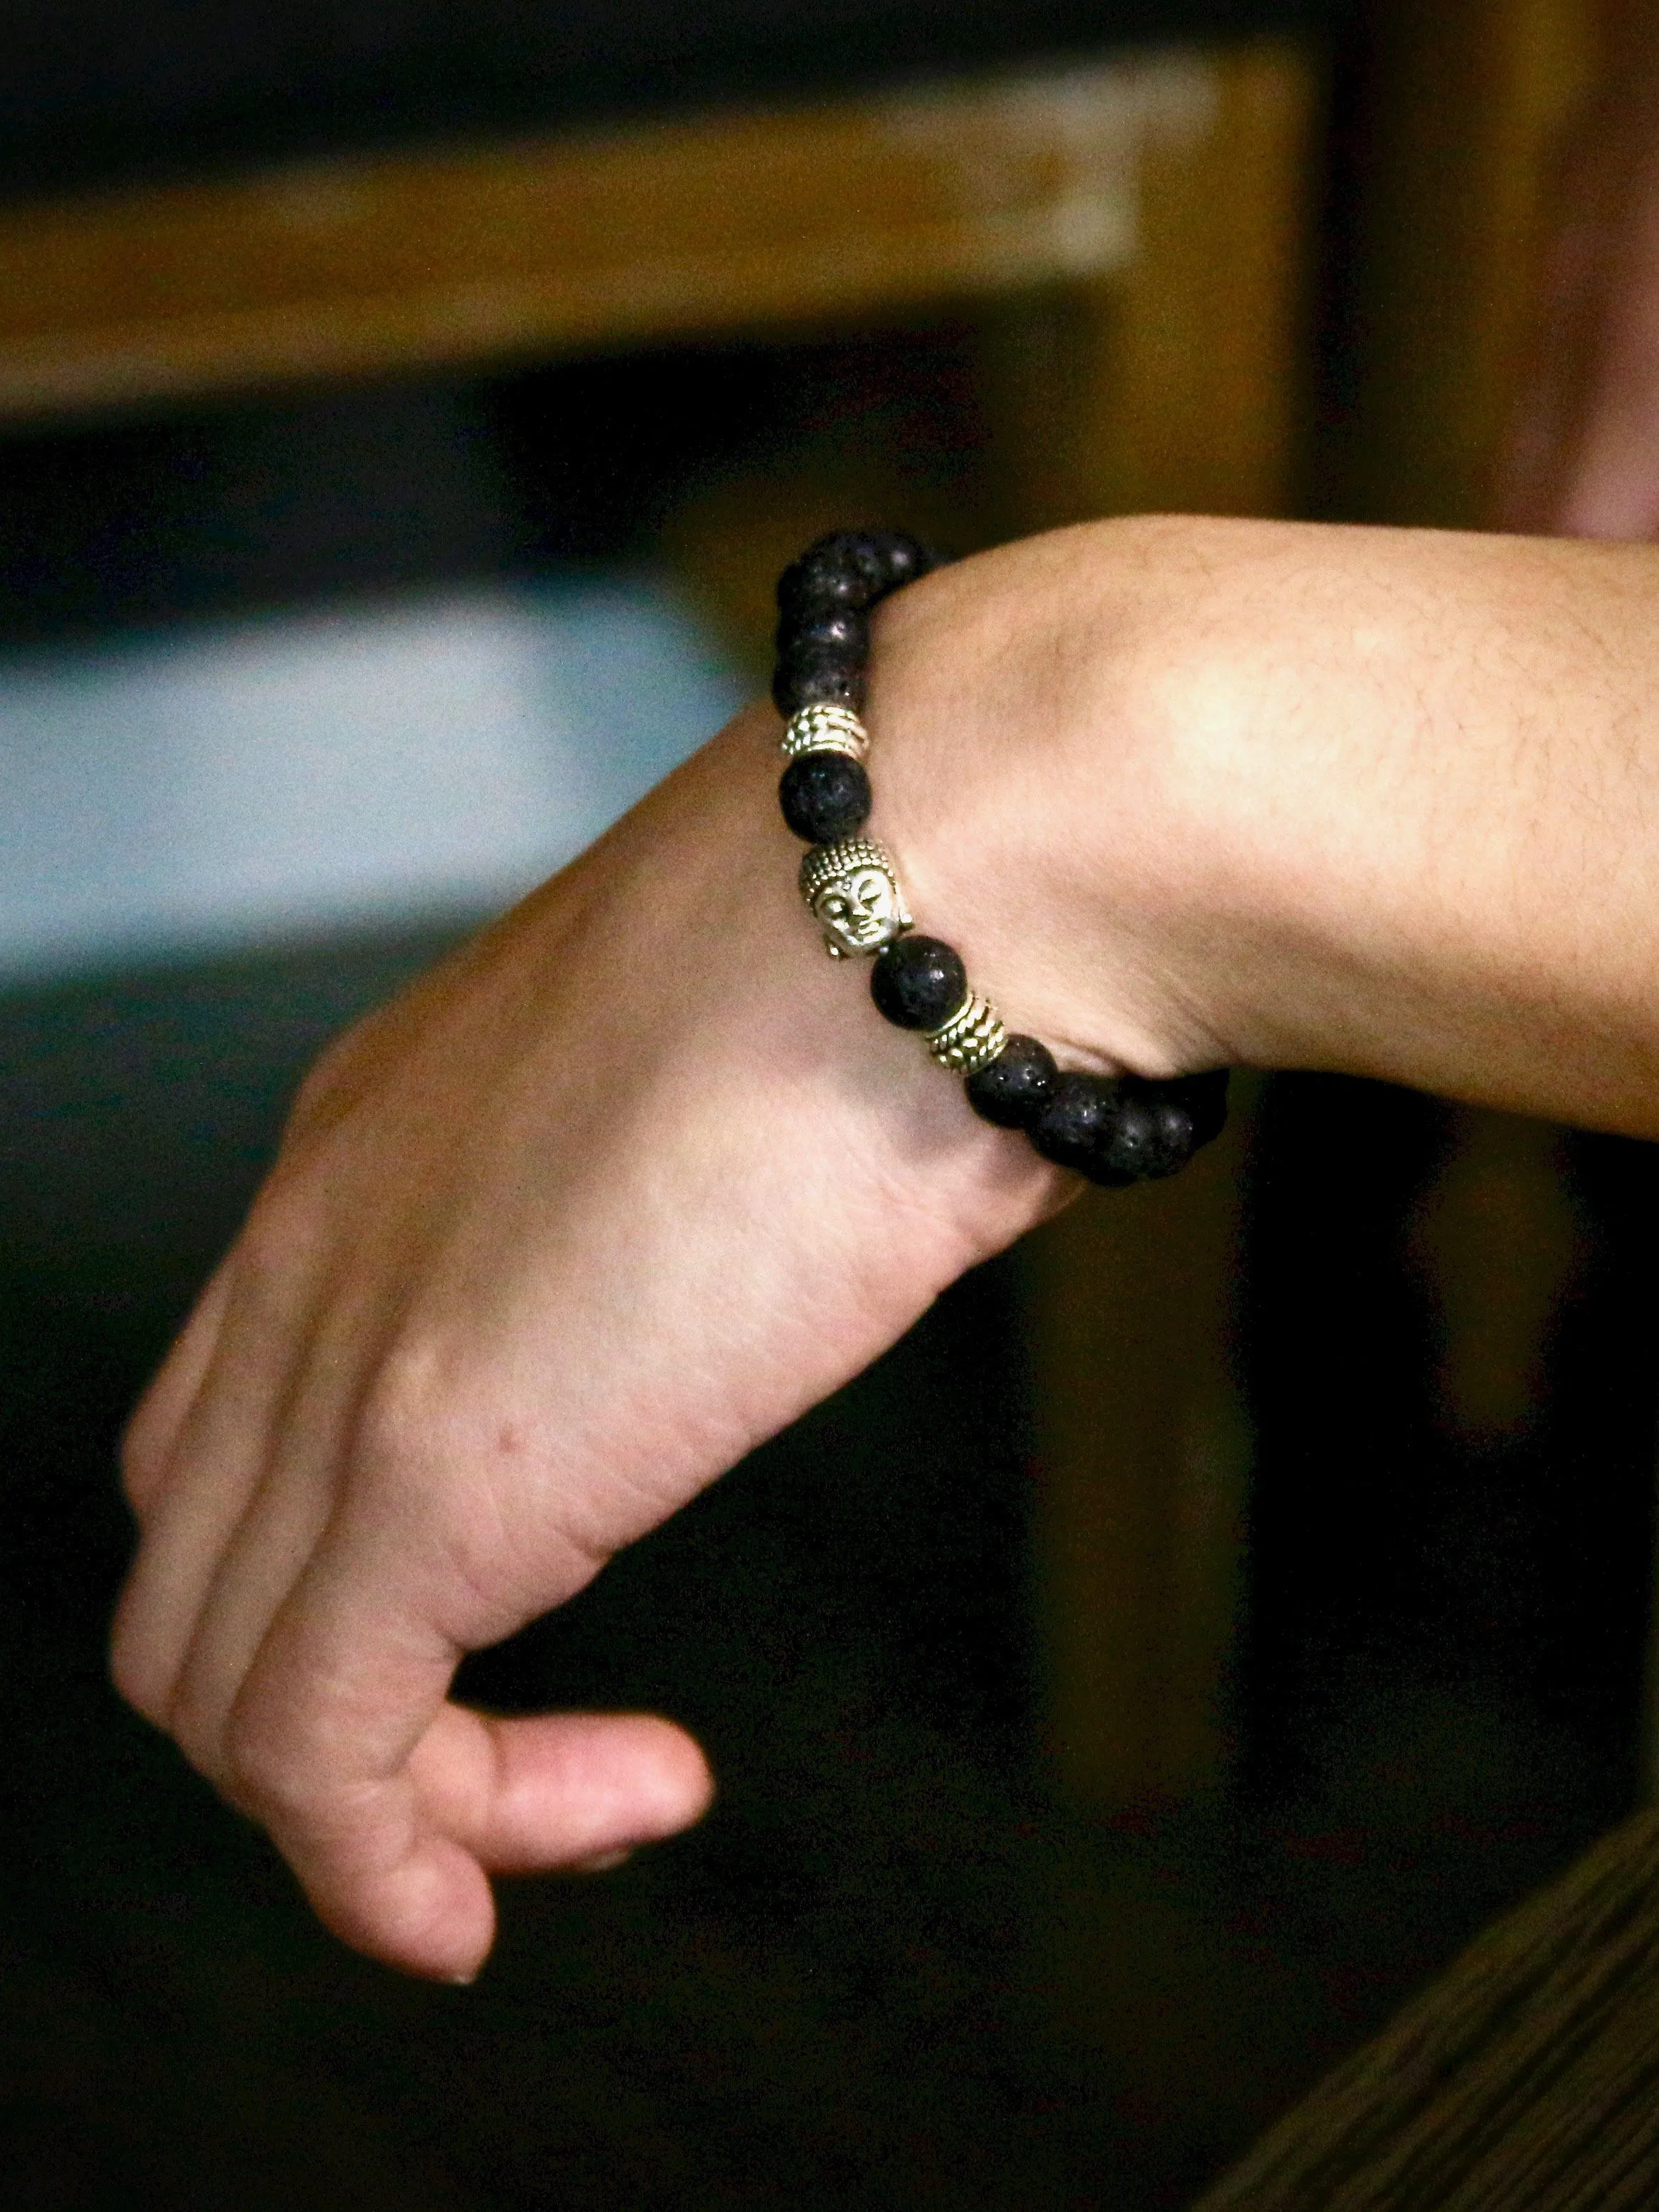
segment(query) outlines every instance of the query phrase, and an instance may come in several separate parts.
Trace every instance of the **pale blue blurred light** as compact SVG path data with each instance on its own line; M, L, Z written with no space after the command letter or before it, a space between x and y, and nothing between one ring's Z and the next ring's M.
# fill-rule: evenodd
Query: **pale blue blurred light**
M129 641L0 654L0 979L11 981L499 908L572 857L736 710L742 690L707 631L665 586L621 578L552 586L499 586L205 626Z

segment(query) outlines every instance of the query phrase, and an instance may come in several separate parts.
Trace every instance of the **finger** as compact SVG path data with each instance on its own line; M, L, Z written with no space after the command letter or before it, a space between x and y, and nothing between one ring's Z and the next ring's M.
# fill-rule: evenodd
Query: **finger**
M162 1485L145 1519L143 1538L118 1601L111 1632L112 1669L116 1686L131 1704L159 1726L167 1727L177 1684L223 1553L260 1485L266 1434L237 1393L207 1390L198 1401L175 1455L173 1474Z
M124 1492L135 1515L142 1520L162 1484L179 1431L210 1368L219 1342L230 1293L234 1255L226 1256L205 1285L187 1322L130 1419L121 1443L120 1461Z
M311 1346L303 1338L289 1367L271 1358L270 1346L285 1340L256 1312L239 1312L240 1297L233 1292L224 1315L214 1357L172 1444L167 1471L146 1507L143 1537L117 1609L112 1636L112 1662L117 1686L157 1725L167 1726L179 1676L227 1548L258 1494L279 1436L295 1426L282 1420L285 1402L294 1393Z
M487 1877L475 1853L441 1830L421 1804L410 1759L442 1707L460 1649L425 1619L416 1596L359 1571L357 1547L332 1526L274 1620L242 1686L224 1733L228 1778L240 1802L266 1826L325 1922L348 1943L391 1964L436 1978L471 1979L493 1940L494 1909Z
M441 1709L410 1760L418 1802L430 1822L497 1874L582 1865L675 1834L702 1817L713 1798L713 1783L703 1754L686 1732L654 1715L575 1713L501 1721L450 1704Z
M335 1477L345 1457L344 1441L380 1334L349 1301L325 1322L303 1348L295 1376L276 1407L264 1469L234 1523L224 1531L210 1572L182 1591L170 1650L175 1675L168 1691L167 1725L193 1765L234 1798L235 1789L223 1741L226 1725L246 1675L276 1615L323 1537L336 1503ZM157 1528L158 1541L173 1533L166 1525ZM184 1618L184 1604L194 1599L191 1617Z
M332 1424L289 1421L276 1457L252 1492L206 1577L196 1590L193 1619L173 1624L180 1632L169 1640L173 1674L167 1693L167 1726L192 1765L235 1801L238 1791L224 1738L240 1691L279 1610L295 1587L327 1527L333 1500L325 1477L335 1431ZM158 1666L162 1664L163 1636L155 1638Z

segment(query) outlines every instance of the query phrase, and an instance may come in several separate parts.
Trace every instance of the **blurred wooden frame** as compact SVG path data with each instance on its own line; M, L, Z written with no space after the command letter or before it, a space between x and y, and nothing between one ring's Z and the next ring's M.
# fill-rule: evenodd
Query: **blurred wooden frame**
M1286 278L1294 283L1297 210L1309 72L1294 51L1268 45L1226 52L1159 52L774 112L734 114L477 149L330 161L240 179L0 209L0 420L43 419L312 380L370 377L437 365L507 362L692 337L850 322L915 307L1107 283L1121 295L1125 327L1121 444L1142 441L1130 474L1149 479L1192 453L1226 505L1273 506L1280 495L1286 422Z
M1362 0L1355 13L1353 67L1362 78L1353 123L1364 168L1355 179L1346 291L1351 303L1347 404L1333 434L1333 503L1345 520L1476 529L1492 526L1495 477L1528 337L1552 177L1565 127L1594 80L1603 48L1603 17L1617 14L1622 0Z
M680 340L848 326L934 306L987 308L986 392L1004 480L996 503L1011 531L1140 507L1274 514L1286 506L1310 206L1306 159L1316 71L1298 47L1271 42L1222 51L1179 50L774 113L727 116L478 150L335 162L251 178L0 210L0 419L17 425L433 367L502 364ZM1030 1273L1041 1397L1041 1537L1054 1740L1077 1794L1108 1808L1203 1786L1220 1771L1219 1699L1237 1552L1243 1442L1224 1346L1239 1139L1190 1176L1120 1206L1088 1202L1033 1243Z

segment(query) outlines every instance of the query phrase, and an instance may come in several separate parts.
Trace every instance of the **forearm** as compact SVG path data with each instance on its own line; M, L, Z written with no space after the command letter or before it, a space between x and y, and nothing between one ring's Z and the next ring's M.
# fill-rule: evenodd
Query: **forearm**
M888 609L878 636L874 699L886 749L878 791L925 926L951 938L1009 1018L1082 1058L1157 1073L1225 1060L1347 1070L1635 1133L1659 1133L1659 896L1650 860L1659 787L1659 556L1644 550L1423 533L1178 522L1097 526L1014 548L933 580Z
M708 1795L702 1759L677 1730L639 1717L485 1718L447 1700L455 1661L573 1594L605 1559L884 1349L953 1276L1021 1233L1074 1187L1018 1135L986 1126L908 1037L876 1018L858 968L828 963L793 884L800 852L775 810L777 720L760 708L740 718L563 875L333 1052L305 1091L270 1183L129 1432L125 1480L144 1537L116 1627L116 1680L222 1788L270 1828L331 1924L367 1950L428 1973L467 1974L489 1943L489 1870L579 1863L693 1819ZM1659 820L1659 558L1640 551L1279 526L1168 522L1099 526L1012 546L909 587L881 610L870 672L877 835L892 845L920 922L958 945L976 985L1072 1063L1166 1073L1237 1061L1348 1069L1632 1130L1659 1133L1659 927L1648 872L1649 823Z

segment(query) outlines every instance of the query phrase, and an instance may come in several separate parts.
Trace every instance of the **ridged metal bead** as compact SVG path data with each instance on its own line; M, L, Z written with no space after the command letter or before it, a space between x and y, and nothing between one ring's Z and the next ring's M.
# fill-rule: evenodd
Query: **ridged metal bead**
M793 759L805 752L821 750L840 753L862 763L868 752L870 741L868 732L859 716L849 708L837 705L817 704L804 708L791 717L784 729L780 749L787 759Z
M1005 1024L988 1001L972 994L944 1025L927 1034L926 1041L932 1058L950 1072L971 1077L988 1066L1002 1051L1007 1035Z

